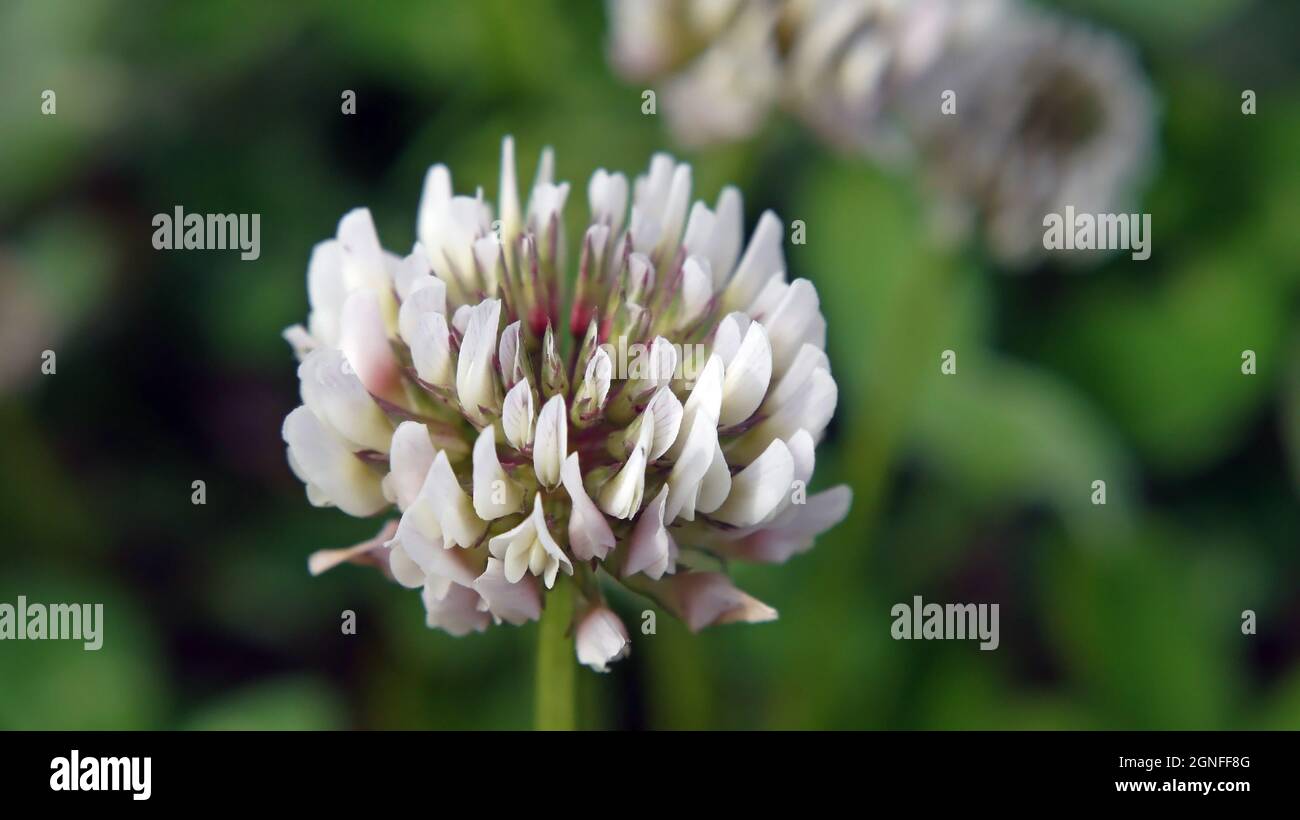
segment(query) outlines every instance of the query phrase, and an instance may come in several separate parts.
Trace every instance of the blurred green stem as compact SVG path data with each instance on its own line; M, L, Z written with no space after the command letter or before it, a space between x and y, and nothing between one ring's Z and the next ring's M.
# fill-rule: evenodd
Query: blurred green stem
M576 667L572 638L567 634L573 614L573 583L561 574L547 594L545 608L541 617L539 628L535 699L535 728L539 730L571 730L575 728L575 689Z

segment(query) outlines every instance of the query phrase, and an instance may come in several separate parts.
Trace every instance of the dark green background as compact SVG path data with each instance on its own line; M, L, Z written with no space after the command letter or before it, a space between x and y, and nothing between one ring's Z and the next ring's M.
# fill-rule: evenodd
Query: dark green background
M368 537L378 524L311 507L285 463L279 423L298 400L294 360L279 331L305 317L307 254L351 206L369 205L389 249L409 249L424 169L444 161L462 193L480 184L495 196L500 136L515 134L526 180L543 144L556 147L558 177L573 182L567 228L580 230L588 175L599 166L637 174L657 149L690 159L700 197L734 181L744 193L749 228L764 207L807 224L807 245L786 247L791 273L816 282L827 318L840 409L819 455L815 489L848 481L857 496L850 519L786 566L740 567L739 584L782 611L777 624L724 627L693 637L665 615L652 638L635 631L642 602L614 599L634 631L632 656L604 677L580 669L581 722L588 727L1300 728L1300 524L1296 491L1300 470L1300 102L1296 4L1279 2L1075 0L1067 8L1134 40L1161 103L1159 166L1141 208L1153 215L1154 254L1141 264L1120 255L1088 274L1049 264L1027 272L1002 271L975 247L946 251L929 240L916 181L829 152L783 117L741 146L684 153L641 107L641 89L616 80L604 62L604 8L582 3L184 3L93 0L4 3L0 18L0 275L37 307L6 311L0 403L0 598L105 603L105 649L93 654L74 643L0 643L0 728L528 727L535 624L457 640L425 629L419 597L358 568L308 578L306 554ZM981 653L973 642L893 642L889 607L919 594L927 600L1000 603L1001 648ZM262 258L242 263L235 252L154 252L150 218L180 203L189 212L260 212ZM940 350L958 351L959 375L939 376ZM359 635L340 635L341 610L357 611ZM40 116L40 92L56 89L58 115ZM358 115L340 115L341 90L357 91ZM1259 375L1240 375L1244 348L1258 352ZM1258 92L1258 115L1239 113L1243 88ZM41 350L57 351L57 375L39 374ZM1258 635L1241 635L1242 610L1258 612ZM1088 502L1096 478L1108 481L1108 505ZM189 503L194 479L207 482L207 506Z

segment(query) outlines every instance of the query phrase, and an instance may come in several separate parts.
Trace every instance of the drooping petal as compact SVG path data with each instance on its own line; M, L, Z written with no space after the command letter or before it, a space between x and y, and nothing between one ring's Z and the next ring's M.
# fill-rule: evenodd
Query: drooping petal
M654 499L641 514L631 535L623 571L625 577L641 572L651 579L657 580L671 570L670 539L664 524L664 510L669 490L668 486L664 485Z
M488 558L484 572L474 581L473 588L481 596L480 609L489 612L496 621L504 621L517 626L529 621L538 619L541 612L541 595L534 578L528 575L513 584L505 579L503 563L496 558Z
M568 532L570 547L577 558L584 561L595 559L604 560L616 542L613 532L599 509L588 495L583 484L578 453L572 453L565 459L561 472L561 480L570 497L571 509Z
M615 613L603 604L591 608L579 619L575 629L575 649L578 661L598 672L608 672L608 664L627 656L630 651L630 641L625 626Z
M835 526L847 516L852 500L852 493L849 487L841 485L807 497L806 504L790 506L781 518L769 525L760 527L737 540L724 542L718 546L727 555L743 560L771 563L783 563L793 556L811 548L819 535Z
M397 521L387 521L376 535L351 547L336 549L326 549L313 552L308 559L309 573L315 577L343 563L350 563L379 566L383 560L384 546L396 530L398 525Z
M440 583L436 580L424 583L422 598L426 611L426 625L430 628L438 628L456 637L484 631L491 622L488 612L479 610L481 599L478 593L472 588L455 584Z
M662 583L666 585L665 602L687 625L693 633L709 626L736 622L757 623L775 620L778 615L776 610L736 588L725 574L714 572L691 572L675 574Z

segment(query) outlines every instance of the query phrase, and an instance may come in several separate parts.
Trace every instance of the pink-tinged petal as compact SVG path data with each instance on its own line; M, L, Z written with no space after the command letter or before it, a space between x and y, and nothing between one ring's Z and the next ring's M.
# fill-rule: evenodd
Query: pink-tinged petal
M578 622L575 631L575 648L578 661L597 672L604 673L608 671L608 664L627 656L630 651L630 642L625 626L615 613L603 605L597 605L588 610Z
M735 587L725 574L713 572L693 572L674 575L663 583L666 587L665 602L687 625L693 633L712 625L740 622L755 623L775 620L778 615L776 610Z
M540 618L541 610L541 596L534 577L526 574L519 582L511 583L505 579L504 566L497 558L489 558L485 570L473 583L474 590L481 596L480 609L491 613L495 619L517 625Z
M811 549L819 535L835 526L847 516L852 500L852 493L849 487L841 485L810 496L804 505L792 505L773 525L758 528L733 541L724 541L716 547L726 555L743 560L768 563L783 563L793 556Z
M654 499L642 513L630 537L630 542L623 570L624 577L642 572L649 578L657 580L671 570L670 539L664 524L664 510L668 494L668 486L664 485Z
M401 404L405 401L398 364L391 347L377 294L369 290L357 290L350 294L344 304L342 313L340 346L351 367L368 391L392 403Z
M578 453L572 453L566 459L561 471L561 481L569 494L572 508L568 530L570 547L577 558L584 561L595 559L604 560L616 542L613 532L604 516L588 495L583 484Z
M426 609L426 625L431 628L438 628L458 638L473 632L483 632L490 624L490 618L488 613L479 609L481 598L473 589L456 584L433 582L424 584L422 599Z
M378 533L371 538L347 548L318 550L308 557L308 567L311 575L317 576L343 563L349 563L377 567L383 567L386 561L386 543L394 536L399 523L394 520L385 523Z

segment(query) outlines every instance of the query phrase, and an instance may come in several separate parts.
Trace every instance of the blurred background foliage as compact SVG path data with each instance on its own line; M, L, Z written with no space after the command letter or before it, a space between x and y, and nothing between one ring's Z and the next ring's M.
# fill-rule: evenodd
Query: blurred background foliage
M773 121L755 141L683 153L605 66L603 9L598 3L406 2L377 5L61 0L0 5L0 476L0 598L105 603L105 648L94 654L71 642L0 643L0 728L516 728L530 725L534 625L457 640L424 628L420 599L361 569L308 578L307 553L360 540L378 525L309 506L285 463L279 422L298 401L294 361L280 329L305 317L307 253L351 206L369 205L388 248L409 249L424 169L446 162L459 189L495 188L500 136L515 134L527 179L542 145L556 146L559 176L582 190L595 167L639 172L658 149L693 161L697 195L710 201L727 181L743 190L749 227L765 207L807 224L807 245L786 246L791 275L812 278L820 291L841 398L815 484L850 483L856 502L847 521L785 567L737 567L738 583L783 613L777 624L721 628L693 637L665 615L653 637L639 634L641 600L614 598L633 630L633 655L604 677L580 671L580 721L587 727L751 728L1300 728L1300 321L1299 7L1269 0L1189 0L1175 4L1077 0L1057 4L1134 40L1161 101L1160 165L1142 207L1153 214L1154 256L1138 265L1121 253L1088 273L1047 263L1026 274L1000 270L977 248L943 248L932 241L916 181L828 151L789 122ZM1001 603L1001 648L981 653L973 642L893 642L889 607L912 599ZM235 252L154 252L150 218L179 204L190 212L260 212L262 258L242 263ZM958 351L958 376L939 376L941 350ZM57 116L40 115L41 90L57 91ZM1240 114L1242 89L1257 91L1258 115ZM582 194L567 209L574 234L586 213ZM1258 375L1241 375L1241 351L1257 351ZM1092 480L1108 481L1107 506L1091 504ZM57 375L40 375L42 350L57 351ZM343 609L358 613L358 635L340 634ZM342 90L357 92L357 115L340 114ZM1258 635L1241 634L1244 609L1258 613ZM190 504L193 480L207 482L207 505Z

